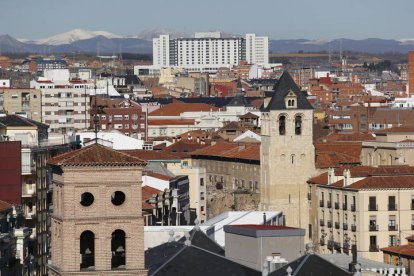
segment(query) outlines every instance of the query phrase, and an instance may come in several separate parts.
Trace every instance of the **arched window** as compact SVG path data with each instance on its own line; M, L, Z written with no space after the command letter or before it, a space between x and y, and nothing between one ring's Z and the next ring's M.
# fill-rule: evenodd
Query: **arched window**
M111 268L124 268L125 266L126 255L125 242L125 232L122 230L117 229L112 233L111 246L111 253L112 258L111 259Z
M297 135L301 135L302 131L302 116L298 115L296 115L295 118L295 134Z
M285 129L286 121L286 116L282 115L279 118L279 135L285 135L286 133L286 127Z
M95 265L95 245L94 243L95 237L94 233L88 230L82 233L80 237L80 253L81 257L80 264L80 269L93 269Z

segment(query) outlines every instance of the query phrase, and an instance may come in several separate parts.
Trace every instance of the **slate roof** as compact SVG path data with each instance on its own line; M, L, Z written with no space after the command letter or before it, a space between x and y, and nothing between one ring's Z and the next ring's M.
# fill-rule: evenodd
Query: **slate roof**
M149 249L145 252L145 261L149 276L174 276L178 275L183 276L212 276L259 276L263 274L261 272L234 262L220 255L201 248L194 245L185 245L179 242L169 242L156 247Z
M40 128L48 128L49 126L40 122L26 118L16 115L5 115L7 116L0 117L0 124L5 125L3 126L25 127L29 126L33 127L34 126Z
M277 270L272 272L267 275L270 276L287 276L287 269L289 266L292 270L291 276L295 276L324 275L348 276L353 274L339 267L319 256L315 254L306 254L291 262Z
M268 112L271 110L286 110L285 100L285 96L291 91L296 95L297 99L297 109L313 109L312 105L309 102L306 97L305 93L301 91L287 71L285 71L282 75L277 83L274 87L274 93L268 105L263 111Z
M189 239L191 242L191 244L206 250L220 255L225 256L225 250L217 243L213 240L211 239L203 232L202 231L193 229L189 232L190 236ZM178 241L184 243L186 239L185 235Z
M242 106L244 107L249 106L249 105L246 99L243 94L242 90L242 86L241 81L239 78L237 85L237 92L236 94L227 106Z
M103 146L96 143L78 150L67 152L49 159L48 163L52 165L65 166L145 166L146 162L143 160L138 158L116 150Z

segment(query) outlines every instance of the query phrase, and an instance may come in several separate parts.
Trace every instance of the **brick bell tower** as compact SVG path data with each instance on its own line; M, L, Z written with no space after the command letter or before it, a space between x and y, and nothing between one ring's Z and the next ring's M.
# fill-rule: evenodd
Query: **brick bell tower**
M144 265L144 243L141 190L142 169L146 162L139 159L95 143L90 146L52 158L48 162L52 169L53 175L53 213L51 217L51 263L48 267L48 275L120 275L124 276L137 275L147 275Z
M307 197L307 181L315 172L315 157L313 141L313 108L307 99L305 95L295 83L288 72L284 72L275 86L272 96L265 99L264 107L261 114L261 120L262 124L261 133L262 140L261 145L261 199L260 206L262 211L273 210L283 211L288 226L300 227L305 229L309 228L309 207Z

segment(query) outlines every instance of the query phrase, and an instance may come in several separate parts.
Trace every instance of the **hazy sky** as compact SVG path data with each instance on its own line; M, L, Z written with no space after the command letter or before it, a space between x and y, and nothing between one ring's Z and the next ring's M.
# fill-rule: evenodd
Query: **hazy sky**
M0 0L0 34L8 34L17 38L43 38L77 28L92 30L103 30L122 35L135 35L143 30L151 28L167 28L182 32L191 33L195 31L221 30L229 33L240 34L251 32L277 39L303 38L316 39L349 38L357 39L368 38L388 38L393 39L414 38L414 0L249 0L94 0Z

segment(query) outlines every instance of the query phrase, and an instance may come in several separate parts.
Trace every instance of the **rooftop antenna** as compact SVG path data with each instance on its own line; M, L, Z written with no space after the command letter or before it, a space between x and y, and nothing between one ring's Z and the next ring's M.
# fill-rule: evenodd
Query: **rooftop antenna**
M98 124L99 120L98 115L97 98L97 90L96 79L95 77L94 84L95 97L94 101L95 107L94 124L95 142L96 145L98 142Z

